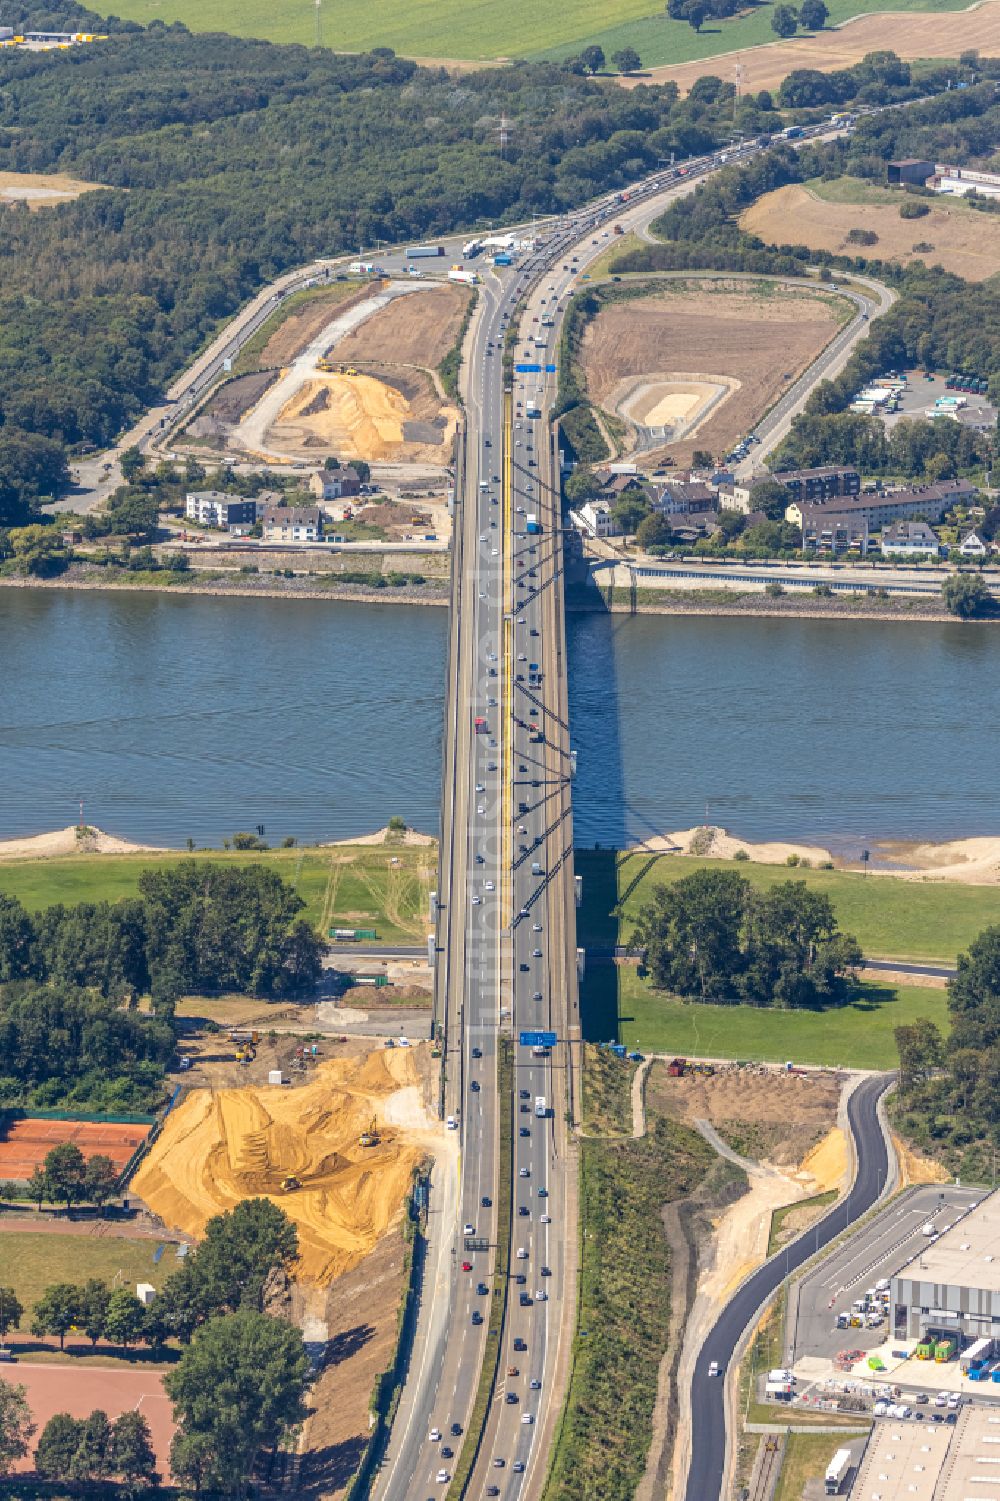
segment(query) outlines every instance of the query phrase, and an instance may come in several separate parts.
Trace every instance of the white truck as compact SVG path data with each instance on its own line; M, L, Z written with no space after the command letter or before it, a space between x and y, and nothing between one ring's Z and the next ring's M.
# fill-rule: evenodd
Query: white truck
M535 1114L537 1118L547 1118L547 1102L545 1096L538 1096L535 1100Z
M838 1449L834 1455L826 1471L825 1478L825 1495L835 1495L840 1493L842 1484L852 1466L852 1458L851 1451L847 1449Z
M467 270L461 267L453 267L449 270L448 277L449 281L469 285L477 285L479 280L478 275L475 271Z
M371 275L376 269L374 263L363 261L356 261L349 264L348 269L349 273L353 275Z

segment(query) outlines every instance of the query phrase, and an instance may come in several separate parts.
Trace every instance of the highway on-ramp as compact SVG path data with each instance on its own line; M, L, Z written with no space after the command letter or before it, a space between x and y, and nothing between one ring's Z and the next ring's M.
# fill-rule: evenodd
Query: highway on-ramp
M727 1457L727 1421L726 1398L729 1366L746 1330L787 1277L862 1216L875 1204L888 1184L889 1146L878 1114L878 1103L895 1076L884 1074L867 1077L856 1088L848 1101L848 1123L853 1137L857 1171L850 1192L814 1226L763 1265L743 1283L705 1339L693 1368L691 1403L690 1463L686 1489L686 1501L705 1501L723 1497ZM714 1364L720 1375L708 1374Z

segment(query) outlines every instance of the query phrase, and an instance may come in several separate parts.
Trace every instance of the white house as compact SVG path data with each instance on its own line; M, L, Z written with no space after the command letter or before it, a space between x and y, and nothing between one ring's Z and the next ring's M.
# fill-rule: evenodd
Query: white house
M291 507L269 508L264 512L262 533L264 542L315 542L322 539L323 516L319 507Z
M590 535L605 539L616 534L616 529L609 505L605 501L595 500L586 502L576 513L582 524L582 529Z
M984 558L990 553L990 544L974 529L965 533L960 541L957 551L964 558Z
M931 527L925 522L901 521L884 526L881 536L881 553L887 557L934 557L938 557L941 551L939 539Z

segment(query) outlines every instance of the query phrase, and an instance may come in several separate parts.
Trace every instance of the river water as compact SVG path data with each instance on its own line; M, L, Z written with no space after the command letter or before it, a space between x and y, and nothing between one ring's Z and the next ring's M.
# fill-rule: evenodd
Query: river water
M269 842L341 838L373 831L398 812L420 831L438 832L441 743L448 611L440 608L366 605L357 603L60 591L0 590L0 837L37 833L76 822L82 797L85 821L129 839L181 846L189 836L202 846L263 823Z
M0 589L0 838L35 833L76 822L82 797L86 821L129 839L182 846L188 837L206 845L263 823L269 841L343 838L372 831L397 812L424 832L438 831L447 610L355 603ZM1000 720L999 637L992 628L946 624L575 615L568 622L571 718L579 768L574 794L576 843L617 845L708 820L750 839L814 840L850 853L880 837L947 838L1000 832L1000 790L994 770Z

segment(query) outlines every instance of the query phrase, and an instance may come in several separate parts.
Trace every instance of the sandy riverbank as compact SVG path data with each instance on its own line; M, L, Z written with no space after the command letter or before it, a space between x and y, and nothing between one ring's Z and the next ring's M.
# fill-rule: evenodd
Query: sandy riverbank
M66 828L32 836L0 839L0 860L67 857L75 855L98 854L122 855L143 853L176 854L183 852L174 848L136 842L111 835L95 827L71 825ZM302 846L303 851L350 846L428 847L437 844L433 836L408 828L401 834L386 827L369 834ZM206 851L194 851L195 856Z
M935 880L984 885L1000 884L1000 836L980 836L937 843L912 841L872 841L869 874L924 881ZM752 841L738 838L719 826L700 826L649 838L629 848L634 852L666 853L734 860L741 851L749 861L773 865L791 863L790 870L806 863L814 867L829 863L840 869L862 869L856 861L844 861L822 846L782 841Z
M761 618L814 620L877 621L881 623L936 622L955 624L989 625L998 623L1000 616L964 622L947 613L932 598L896 603L896 608L891 608L892 602L883 602L878 605L856 605L844 598L805 600L793 597L776 600L762 594L733 595L731 600L671 598L670 591L663 590L663 602L637 600L635 614L682 615L698 617ZM573 613L632 613L627 589L622 589L610 606L604 600L576 597L567 600L567 611Z

